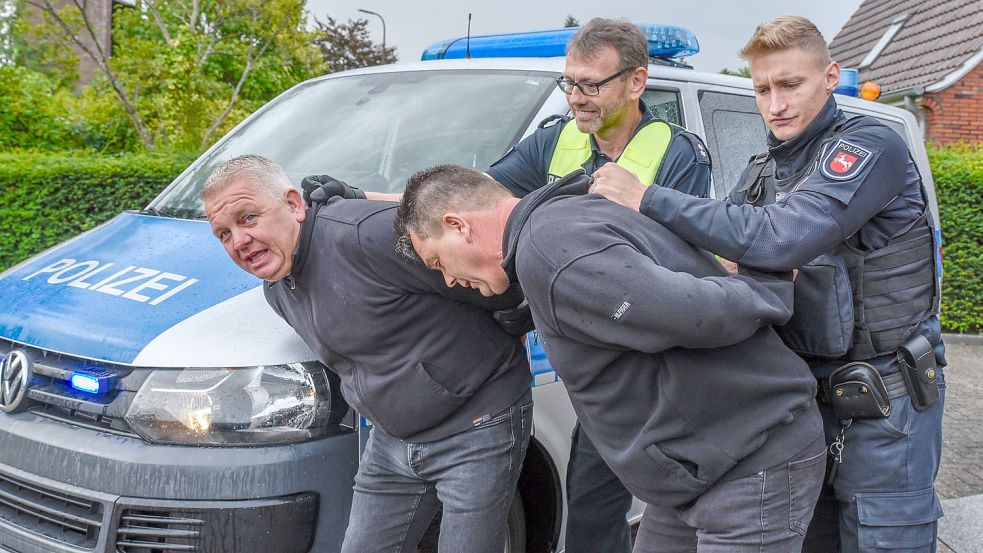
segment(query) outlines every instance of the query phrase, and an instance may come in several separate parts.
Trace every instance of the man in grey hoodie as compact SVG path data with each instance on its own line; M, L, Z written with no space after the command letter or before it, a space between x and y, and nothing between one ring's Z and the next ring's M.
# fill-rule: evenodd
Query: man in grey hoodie
M298 190L292 188L281 167L261 156L239 156L217 167L206 183L201 196L213 231L232 260L244 270L264 280L265 297L274 310L292 326L320 360L340 376L344 398L373 425L356 477L350 522L342 548L343 553L414 552L440 503L444 504L439 549L451 553L499 553L504 549L505 524L529 439L532 411L530 377L525 350L518 337L507 334L493 317L492 310L510 307L522 300L515 289L500 298L486 298L473 290L449 289L438 273L397 253L393 224L395 203L333 200L306 208Z
M641 215L595 195L586 195L590 181L582 172L564 178L519 200L487 175L463 167L439 166L410 177L396 222L403 245L409 243L427 265L444 273L446 282L502 294L518 281L522 286L551 363L563 381L581 424L606 462L635 496L648 503L634 551L763 551L781 553L800 550L822 482L825 459L822 425L815 402L816 384L804 362L784 346L771 326L783 324L791 315L791 280L772 275L729 275L709 254L697 249Z

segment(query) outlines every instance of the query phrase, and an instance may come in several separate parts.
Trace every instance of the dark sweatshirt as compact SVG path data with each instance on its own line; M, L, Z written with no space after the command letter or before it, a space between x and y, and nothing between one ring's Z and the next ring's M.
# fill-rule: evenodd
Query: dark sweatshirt
M520 339L504 333L489 311L515 305L522 295L515 292L487 300L474 290L446 286L440 273L397 252L393 221L397 205L387 202L335 199L322 206L309 209L303 225L290 276L264 286L268 303L304 340L320 360L340 376L344 397L356 410L384 432L415 443L436 440L461 432L503 411L529 390L530 378L526 353Z
M563 380L581 424L607 463L636 497L653 504L674 507L691 502L719 480L746 476L786 461L823 436L822 424L815 403L816 381L803 361L784 346L770 325L781 325L791 316L791 282L772 276L729 276L710 255L691 246L648 218L596 195L586 195L587 177L579 175L561 180L522 199L507 222L504 240L505 270L522 285L552 366Z

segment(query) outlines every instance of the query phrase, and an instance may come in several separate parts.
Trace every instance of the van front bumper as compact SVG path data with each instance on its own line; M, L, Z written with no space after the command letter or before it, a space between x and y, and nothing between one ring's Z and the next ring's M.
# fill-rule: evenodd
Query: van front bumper
M283 446L222 448L154 445L139 439L77 427L27 412L14 415L0 414L0 553L148 553L162 551L203 552L331 552L339 550L349 514L353 478L357 469L358 435L353 432L304 443Z

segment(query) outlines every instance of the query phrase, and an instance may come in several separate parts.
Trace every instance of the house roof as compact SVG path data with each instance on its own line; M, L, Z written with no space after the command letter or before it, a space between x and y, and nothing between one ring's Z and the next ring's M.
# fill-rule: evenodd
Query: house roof
M831 56L843 67L856 68L866 58L899 16L908 15L901 28L868 67L860 69L859 82L873 80L880 83L884 96L920 86L931 92L940 90L955 82L983 60L983 0L865 0L830 43Z

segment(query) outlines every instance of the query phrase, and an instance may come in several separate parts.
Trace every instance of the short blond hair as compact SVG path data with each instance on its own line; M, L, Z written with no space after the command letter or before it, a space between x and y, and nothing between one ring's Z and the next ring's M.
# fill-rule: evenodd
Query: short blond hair
M773 52L795 48L800 48L815 53L823 66L828 65L832 60L826 42L818 28L809 20L800 16L781 16L759 24L751 38L739 52L739 56L743 59L750 62L756 57Z

